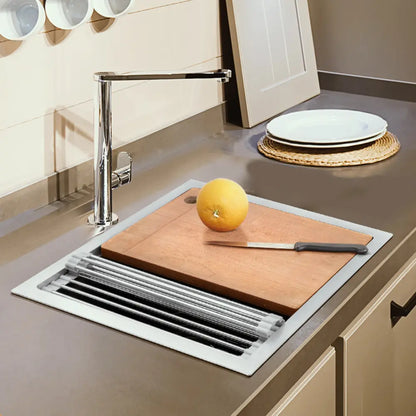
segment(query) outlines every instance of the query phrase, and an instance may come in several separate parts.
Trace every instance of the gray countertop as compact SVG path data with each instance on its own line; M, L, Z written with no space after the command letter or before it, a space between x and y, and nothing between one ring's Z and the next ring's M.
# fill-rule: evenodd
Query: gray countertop
M264 415L303 373L325 350L416 249L413 231L416 225L416 193L414 187L416 166L416 103L327 91L323 91L319 96L292 109L333 108L355 109L378 114L388 121L390 131L398 137L402 147L398 154L385 161L366 166L335 168L302 167L269 160L258 153L256 145L264 130L264 123L249 130L223 122L221 108L214 109L127 146L134 153L133 183L114 192L114 209L123 219L190 179L205 181L218 177L227 177L238 182L251 194L393 233L393 238L361 269L288 341L250 378L165 348L10 294L11 289L93 237L93 230L84 224L91 206L92 192L88 187L60 201L34 211L25 212L0 224L0 414L11 416L38 415L172 415L230 415L238 409L241 415Z

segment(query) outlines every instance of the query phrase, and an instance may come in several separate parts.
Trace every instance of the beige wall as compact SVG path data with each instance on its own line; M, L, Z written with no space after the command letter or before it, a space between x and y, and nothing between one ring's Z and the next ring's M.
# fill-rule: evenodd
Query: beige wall
M416 82L416 54L414 44L416 40L416 0L309 0L309 4L318 69L326 71L412 82Z
M94 12L91 21L71 31L56 30L48 21L42 32L21 42L9 41L0 36L0 197L59 171L91 159L93 151L92 101L94 90L92 75L95 71L204 70L220 68L222 62L219 29L219 0L136 0L134 8L127 14L115 19L105 19ZM143 136L221 103L223 99L221 85L214 81L187 80L183 81L159 81L114 84L113 138L115 147Z

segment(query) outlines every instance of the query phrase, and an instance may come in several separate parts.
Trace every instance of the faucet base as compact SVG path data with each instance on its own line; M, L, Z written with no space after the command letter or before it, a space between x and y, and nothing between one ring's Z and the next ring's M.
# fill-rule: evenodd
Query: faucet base
M99 227L104 227L116 224L119 220L119 217L114 213L112 213L112 216L111 221L101 224L96 223L95 221L95 217L94 213L93 213L89 215L87 221L89 225L91 225Z

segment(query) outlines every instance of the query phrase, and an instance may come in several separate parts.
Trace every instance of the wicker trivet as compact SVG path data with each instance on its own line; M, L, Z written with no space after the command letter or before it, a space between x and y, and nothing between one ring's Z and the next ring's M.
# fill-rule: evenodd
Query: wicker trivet
M385 159L393 155L398 152L400 148L400 144L396 137L391 132L387 132L384 136L370 144L358 146L342 148L344 150L334 149L298 148L281 144L270 139L266 136L260 139L257 144L258 150L264 155L269 158L288 163L301 165L334 167L345 166L350 166L374 163Z

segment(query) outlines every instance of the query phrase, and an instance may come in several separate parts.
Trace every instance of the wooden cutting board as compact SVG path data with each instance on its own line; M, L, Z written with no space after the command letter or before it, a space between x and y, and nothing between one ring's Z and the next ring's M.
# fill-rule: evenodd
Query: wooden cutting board
M250 203L248 215L242 225L236 230L229 232L216 232L205 227L198 217L195 204L188 202L200 191L194 187L104 243L100 249L104 257L207 290L219 294L286 315L291 315L298 309L323 285L355 255L351 253L298 252L285 250L268 250L213 246L204 244L208 240L228 240L295 243L297 241L308 241L367 244L373 237L355 231L256 204Z

